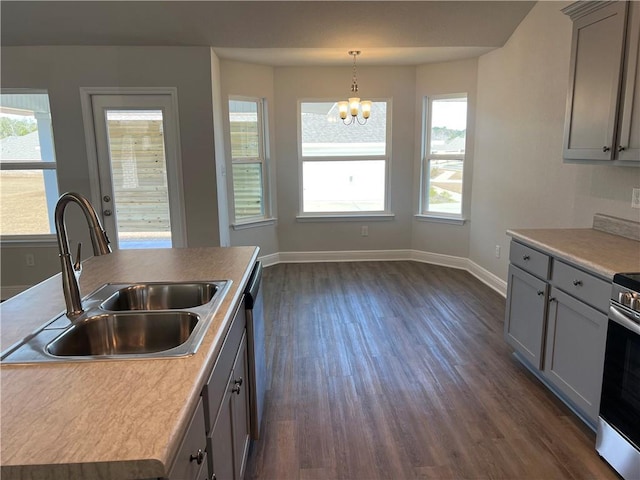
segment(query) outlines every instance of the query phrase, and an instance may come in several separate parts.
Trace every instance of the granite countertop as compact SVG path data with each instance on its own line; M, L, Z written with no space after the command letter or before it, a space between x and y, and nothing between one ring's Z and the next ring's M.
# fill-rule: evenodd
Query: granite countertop
M640 272L640 242L631 239L594 229L586 228L582 229L522 229L508 230L507 234L514 239L553 256L558 259L598 275L609 281L613 279L614 273L629 272Z
M80 287L83 298L104 283L121 283L151 281L232 280L232 284L210 325L197 352L189 357L165 359L35 364L0 364L1 451L1 474L3 479L47 478L68 480L94 478L111 479L163 477L167 475L196 406L201 390L218 355L235 307L240 300L258 253L255 247L123 250L84 261ZM0 304L0 348L4 350L65 310L60 274Z

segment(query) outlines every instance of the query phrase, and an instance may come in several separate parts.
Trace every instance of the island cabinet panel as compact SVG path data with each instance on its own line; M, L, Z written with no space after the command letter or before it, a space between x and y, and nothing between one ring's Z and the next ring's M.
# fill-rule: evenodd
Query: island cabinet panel
M243 478L247 460L250 439L249 434L249 413L248 370L245 302L242 301L235 312L234 320L225 340L220 354L209 379L203 390L205 416L207 453L209 477L218 480L239 480Z
M516 267L512 264L509 268L508 287L504 328L506 341L528 361L536 368L542 369L544 328L545 330L545 318L549 288L547 283Z
M544 368L546 378L557 388L595 424L598 416L606 340L607 316L555 288L551 288Z
M168 478L170 480L198 480L206 477L206 470L207 466L206 455L206 442L203 404L202 399L200 399L198 405L190 423Z

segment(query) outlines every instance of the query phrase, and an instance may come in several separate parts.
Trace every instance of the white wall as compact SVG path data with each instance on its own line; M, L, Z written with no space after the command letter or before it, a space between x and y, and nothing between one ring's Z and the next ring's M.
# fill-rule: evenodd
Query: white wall
M479 57L477 120L474 167L470 251L471 260L500 277L506 279L508 264L508 238L504 232L511 228L591 228L593 215L598 212L629 219L640 220L639 212L630 208L632 187L640 187L640 168L567 164L562 162L562 142L569 69L572 22L559 10L569 3L561 2L538 2L522 22L504 47ZM502 245L502 258L496 259L494 253L496 245Z
M422 107L424 98L433 95L467 93L468 108L467 125L467 146L472 147L467 149L464 168L463 189L463 212L468 219L471 209L474 154L473 150L476 118L475 114L477 74L477 58L459 61L424 65L416 68L416 94L415 99L416 109L415 132L414 212L418 212L418 203L423 135L423 116ZM414 220L412 231L412 249L428 252L467 258L469 253L469 240L470 222L463 225L450 224L421 220Z
M2 47L0 82L3 88L32 88L45 89L49 92L60 191L76 191L90 197L90 182L80 100L80 87L177 87L188 246L214 246L219 244L219 240L214 153L210 58L210 49L203 47ZM56 272L51 270L57 262L57 248L27 248L2 249L2 284L7 285L26 285L35 283ZM84 221L79 211L75 212L69 209L69 234L74 243L81 239L85 245L89 245ZM28 269L23 263L24 253L34 253L36 266ZM91 248L84 248L83 252L91 252Z
M395 215L395 219L382 221L371 220L339 222L298 222L295 216L299 214L299 169L297 128L298 116L297 101L303 99L339 99L348 97L351 77L350 67L280 67L275 69L275 110L277 165L278 233L280 252L408 249L411 244L411 232L413 195L412 191L414 160L415 67L390 66L386 67L358 67L360 94L363 99L387 99L391 100L392 136L390 187L391 210ZM363 238L360 234L362 224L369 226L369 236ZM344 128L358 128L357 125Z
M274 145L276 126L274 119L274 68L267 66L250 64L226 60L220 60L222 111L226 166L227 172L231 172L231 162L228 101L230 96L245 96L259 98L263 98L266 102L269 132L269 166L268 175L269 187L273 193L272 216L277 219L277 205L275 201L277 188L276 183L276 169L278 158ZM260 255L270 255L279 251L277 228L276 224L270 224L235 230L229 226L229 232L232 245L257 245L261 248ZM230 173L227 177L228 202L232 202L232 178Z

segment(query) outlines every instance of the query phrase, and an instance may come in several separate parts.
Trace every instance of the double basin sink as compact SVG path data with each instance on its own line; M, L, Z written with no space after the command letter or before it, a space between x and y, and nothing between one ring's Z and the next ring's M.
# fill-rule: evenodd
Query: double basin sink
M230 280L204 282L160 282L125 284L105 284L83 300L84 313L71 320L63 313L26 338L3 353L0 359L1 363L34 363L64 361L88 361L132 358L162 358L186 356L195 353L211 321L231 284Z

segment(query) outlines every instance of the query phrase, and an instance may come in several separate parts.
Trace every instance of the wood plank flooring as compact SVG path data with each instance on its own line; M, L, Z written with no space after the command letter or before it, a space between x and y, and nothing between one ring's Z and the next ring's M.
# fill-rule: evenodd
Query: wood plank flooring
M376 479L614 479L618 476L595 454L595 435L514 358L503 339L504 299L465 271L412 262L362 262L350 263L282 264L265 269L264 286L269 379L262 438L252 446L245 478L258 480L311 479L371 480Z

